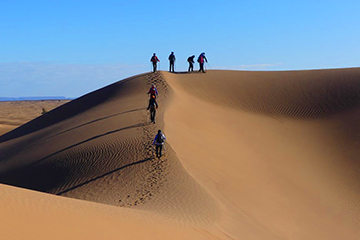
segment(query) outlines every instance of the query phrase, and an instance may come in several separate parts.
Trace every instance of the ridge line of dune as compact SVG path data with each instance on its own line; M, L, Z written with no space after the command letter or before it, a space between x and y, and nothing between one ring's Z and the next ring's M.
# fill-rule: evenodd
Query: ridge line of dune
M268 71L264 72L212 70L208 70L205 74L195 73L176 73L172 76L180 79L184 83L178 86L183 90L195 97L223 106L239 109L253 113L275 117L302 118L322 118L346 111L354 108L360 105L360 68L351 68L347 69L332 69L300 71Z

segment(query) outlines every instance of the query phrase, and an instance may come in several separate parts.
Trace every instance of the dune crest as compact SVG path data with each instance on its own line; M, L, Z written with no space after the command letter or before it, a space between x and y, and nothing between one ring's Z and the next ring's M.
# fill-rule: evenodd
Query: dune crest
M360 206L358 200L360 196L359 170L360 138L360 69L331 69L326 70L273 72L214 71L204 73L182 73L174 74L163 72L141 74L105 87L66 104L0 137L0 183L58 195L54 196L6 186L0 186L7 202L15 204L13 209L2 205L8 217L22 215L17 209L27 209L24 198L29 198L34 209L45 215L36 201L44 201L51 206L53 214L76 218L84 225L94 226L97 222L86 223L85 218L92 216L98 218L97 211L103 211L111 215L99 229L108 229L113 234L119 233L115 228L117 218L121 223L128 219L131 223L119 227L129 237L133 228L144 226L143 233L153 239L168 239L172 231L176 239L358 239L360 235ZM156 125L151 123L147 112L147 91L154 82L159 91ZM168 139L165 156L156 160L150 146L158 128L163 130ZM68 223L61 225L83 236L90 236L71 228ZM70 209L79 209L72 215ZM93 202L85 202L69 198L74 198ZM183 229L185 235L177 234ZM60 204L65 210L57 209Z
M150 146L158 128L163 128L163 113L166 108L166 99L170 97L168 87L160 72L152 74L144 74L118 82L89 94L62 106L0 137L1 146L0 179L1 183L59 195L122 207L142 209L166 216L171 216L179 221L188 221L197 224L211 225L217 215L216 204L208 194L202 188L183 168L170 144L166 145L166 156L159 160L155 158ZM157 116L157 125L150 123L147 111L147 97L146 93L152 83L155 83L160 91L159 103L160 107Z
M232 236L259 239L357 239L360 235L360 205L358 200L360 196L360 161L360 128L358 123L360 119L360 69L338 69L331 70L276 72L209 71L205 74L163 74L174 91L173 103L165 113L165 128L174 149L187 170L222 204L222 215L220 223Z

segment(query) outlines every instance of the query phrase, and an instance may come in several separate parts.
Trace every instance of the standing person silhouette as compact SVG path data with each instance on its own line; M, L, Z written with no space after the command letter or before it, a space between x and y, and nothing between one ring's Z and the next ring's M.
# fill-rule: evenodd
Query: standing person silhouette
M200 67L199 72L202 71L204 74L205 72L204 67L204 63L205 61L208 62L205 56L205 53L204 52L200 54L197 60L199 64Z
M157 54L153 53L153 57L152 55L150 62L151 61L153 65L153 72L156 72L157 70L157 62L161 62L160 61L156 55Z
M174 64L176 59L174 53L175 52L171 52L170 56L169 54L169 58L168 58L170 63L169 72L174 72Z
M193 71L193 66L195 55L191 55L193 56L188 57L187 62L188 60L189 65L188 72Z

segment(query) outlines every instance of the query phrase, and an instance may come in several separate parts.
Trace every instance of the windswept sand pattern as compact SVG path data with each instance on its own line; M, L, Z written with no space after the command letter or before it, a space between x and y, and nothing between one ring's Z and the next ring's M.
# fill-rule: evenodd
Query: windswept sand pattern
M177 74L173 76L180 80L179 84L185 91L190 93L205 100L209 100L217 104L234 108L239 108L248 111L276 117L307 118L319 118L335 114L355 107L360 105L360 86L359 75L360 69L355 68L353 69L338 69L320 70L300 71L266 72L228 71L209 71L205 74Z
M93 102L94 107L90 108L86 111L59 122L53 125L34 132L24 129L25 135L9 140L20 146L16 152L4 148L4 163L12 162L25 157L27 162L23 161L20 167L1 168L4 173L0 176L0 182L40 191L122 207L145 209L174 217L179 220L189 218L186 213L192 213L191 221L209 223L214 221L216 207L213 201L201 187L185 171L172 151L170 146L166 147L165 155L160 159L155 158L152 141L159 128L163 129L163 114L166 107L170 91L161 73L157 72L142 75L134 79L126 80L121 84L114 83L110 88L105 87L102 91L110 91L115 97L108 97L100 104ZM146 110L148 96L145 94L153 82L159 90L157 118L156 124L150 123L149 114ZM178 199L174 200L165 197L169 191ZM103 92L97 91L95 96L107 96ZM183 193L184 187L190 192L191 197ZM122 90L129 87L133 95ZM27 139L26 144L22 144L21 138ZM137 86L138 90L131 90L132 86ZM167 208L155 207L164 204ZM32 156L32 152L41 153ZM87 97L92 102L90 93ZM190 204L185 203L189 201L195 202ZM123 91L125 96L120 95ZM75 99L73 105L77 104ZM58 142L57 146L52 144Z
M166 80L173 90L173 101L165 115L166 129L173 142L173 147L190 173L196 176L201 183L231 210L223 212L223 217L232 219L220 224L237 239L358 239L360 235L359 217L360 201L359 165L360 122L360 69L337 69L329 70L276 72L209 71L205 74L174 74L164 73ZM257 237L246 231L251 229L256 232ZM244 225L248 227L236 228Z
M262 240L295 239L359 240L360 236L360 166L359 162L360 150L360 69L331 69L323 70L271 72L211 71L204 73L175 73L161 72L141 74L110 85L66 104L0 137L0 182L52 194L47 194L0 185L3 222L0 238L9 239L11 228L22 234L25 226L36 226L56 222L56 228L77 232L83 229L106 233L113 230L119 234L93 239L113 239L120 236L125 239L174 239L165 233L177 229L185 235L176 234L175 239L246 239ZM156 124L150 123L147 92L153 82L159 90ZM155 157L152 141L159 128L167 137L165 155L159 159ZM152 230L161 227L160 234L154 236ZM127 228L132 218L135 228ZM19 220L23 220L19 227L14 227ZM41 221L32 221L38 215ZM58 216L63 222L57 222Z

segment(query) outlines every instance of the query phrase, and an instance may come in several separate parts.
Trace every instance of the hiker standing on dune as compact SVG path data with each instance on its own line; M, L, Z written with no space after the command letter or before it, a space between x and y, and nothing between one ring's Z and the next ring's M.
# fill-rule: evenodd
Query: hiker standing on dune
M205 53L204 52L200 54L197 60L199 64L200 67L199 72L202 71L204 74L205 72L204 67L204 63L205 61L208 62L205 56Z
M188 72L193 71L193 66L195 55L191 55L193 56L190 56L187 60L189 64Z
M152 55L150 62L151 61L153 65L153 72L156 72L157 68L157 62L161 62L160 61L156 55L157 54L153 53L153 57Z
M156 155L159 159L162 155L162 150L163 146L165 143L166 138L164 134L163 135L160 129L159 129L157 134L154 139L153 144L154 145L156 146Z
M170 63L169 72L174 72L174 66L176 58L175 57L174 52L170 52L172 53L168 56L170 57L168 58Z

